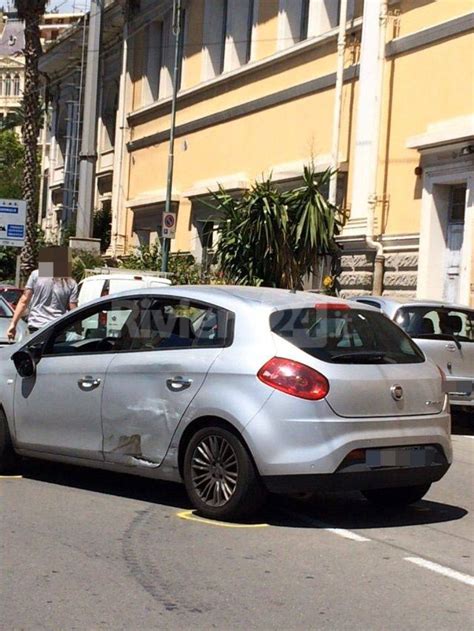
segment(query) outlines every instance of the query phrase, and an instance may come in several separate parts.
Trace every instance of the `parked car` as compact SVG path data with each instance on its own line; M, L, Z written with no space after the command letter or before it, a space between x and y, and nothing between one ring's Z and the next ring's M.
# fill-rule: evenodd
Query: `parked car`
M406 331L416 342L426 355L432 359L446 374L451 405L474 408L474 310L462 305L432 301L402 301L390 298L374 296L363 296L354 299L358 302L370 305L380 309Z
M100 299L69 313L12 349L9 361L0 362L1 467L7 466L16 454L126 472L149 477L184 482L191 501L201 514L211 518L232 519L251 513L260 505L267 491L286 493L323 489L360 489L373 503L394 506L418 501L448 470L452 458L449 408L440 371L398 326L372 307L308 293L266 288L221 286L183 286L157 289L142 289Z
M0 348L10 343L7 336L8 327L9 328L14 311L8 302L0 294ZM17 327L17 336L16 341L21 342L25 336L27 331L27 326L24 321L19 321ZM1 360L4 356L3 351L1 351L0 358Z
M100 297L121 292L128 290L171 286L171 281L160 273L137 271L124 269L110 268L101 268L96 270L87 270L88 274L79 284L79 297L78 302L79 306L85 303Z
M22 289L9 285L0 285L0 296L4 298L10 305L14 310L23 293Z

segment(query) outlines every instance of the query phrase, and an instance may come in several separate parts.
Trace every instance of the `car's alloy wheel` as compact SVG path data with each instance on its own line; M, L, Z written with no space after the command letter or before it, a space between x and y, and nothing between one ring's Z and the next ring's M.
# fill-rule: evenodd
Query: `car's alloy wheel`
M265 493L254 464L243 443L235 434L226 429L217 426L200 429L192 438L186 450L183 473L186 488L191 501L203 516L219 519L238 519L255 511L262 503Z
M192 481L195 491L202 501L211 506L222 506L230 500L236 490L239 471L236 453L231 445L223 436L215 435L207 435L197 445L192 456Z

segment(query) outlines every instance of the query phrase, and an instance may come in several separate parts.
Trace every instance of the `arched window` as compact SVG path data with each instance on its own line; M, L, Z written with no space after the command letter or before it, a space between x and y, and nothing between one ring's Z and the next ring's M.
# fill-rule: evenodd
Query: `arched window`
M8 73L5 77L5 83L4 81L5 87L5 96L10 96L11 94L11 77Z
M20 77L17 73L14 77L13 84L13 95L15 96L19 96L20 94Z

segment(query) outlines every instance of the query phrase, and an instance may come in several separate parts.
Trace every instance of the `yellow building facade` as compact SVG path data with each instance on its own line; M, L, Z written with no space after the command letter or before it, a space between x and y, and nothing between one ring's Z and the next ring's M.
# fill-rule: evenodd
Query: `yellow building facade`
M449 300L474 305L474 8L472 0L348 0L344 48L341 44L340 0L187 0L184 5L184 39L177 115L172 202L177 214L177 231L171 250L192 252L199 261L213 244L213 231L220 218L206 203L219 185L238 195L256 179L269 174L284 187L297 184L304 165L312 161L320 171L335 163L339 169L337 199L349 210L349 219L340 240L342 249L340 282L344 296L371 293L374 288L374 266L383 272L383 294ZM174 43L170 1L141 0L140 8L129 15L124 35L124 54L119 103L112 201L112 242L109 254L122 255L139 243L148 244L160 235L167 180ZM336 99L338 58L344 61L342 99ZM334 125L340 110L339 149L334 151Z

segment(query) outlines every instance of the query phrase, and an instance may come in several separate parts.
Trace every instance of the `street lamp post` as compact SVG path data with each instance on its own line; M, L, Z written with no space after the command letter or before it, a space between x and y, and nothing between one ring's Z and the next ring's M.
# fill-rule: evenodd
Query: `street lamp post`
M176 113L177 95L179 87L179 77L181 69L181 56L182 48L181 44L182 32L182 0L174 0L173 5L173 26L172 28L175 39L175 49L173 79L173 89L171 111L170 138L169 142L168 165L167 182L165 206L165 213L171 212L171 203L173 179L174 157L174 148L176 117ZM162 243L162 259L161 272L167 272L170 246L170 239L164 237Z

